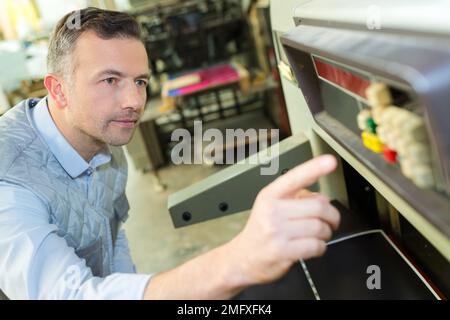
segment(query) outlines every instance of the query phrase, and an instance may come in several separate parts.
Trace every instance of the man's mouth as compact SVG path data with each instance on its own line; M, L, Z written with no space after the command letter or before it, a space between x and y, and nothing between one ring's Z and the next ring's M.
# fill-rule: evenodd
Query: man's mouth
M136 119L120 119L116 120L112 120L111 122L116 125L121 127L128 128L132 128L136 125L137 121Z

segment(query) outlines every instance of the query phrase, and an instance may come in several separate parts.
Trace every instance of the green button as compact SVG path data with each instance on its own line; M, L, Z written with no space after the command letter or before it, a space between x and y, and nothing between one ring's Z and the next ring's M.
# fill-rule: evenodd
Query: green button
M369 117L366 121L367 127L369 132L375 134L376 134L376 131L377 125L374 120L373 118Z

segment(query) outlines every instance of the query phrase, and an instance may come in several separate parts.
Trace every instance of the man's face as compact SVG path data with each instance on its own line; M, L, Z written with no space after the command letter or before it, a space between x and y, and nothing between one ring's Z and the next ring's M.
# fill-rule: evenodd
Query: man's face
M148 60L145 48L138 39L102 39L92 32L86 32L79 37L72 57L73 75L69 77L69 88L66 93L67 105L67 115L73 129L77 132L78 138L95 143L104 143L116 146L127 144L130 140L135 130L137 121L142 114L146 99L146 88L149 76Z

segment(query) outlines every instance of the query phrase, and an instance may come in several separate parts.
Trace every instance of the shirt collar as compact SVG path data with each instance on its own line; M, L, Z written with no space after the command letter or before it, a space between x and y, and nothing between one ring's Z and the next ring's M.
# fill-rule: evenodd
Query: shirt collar
M111 153L108 146L103 150L94 156L89 163L84 160L76 150L72 147L59 130L53 120L48 109L47 100L47 96L46 98L41 99L37 105L30 110L31 117L35 127L57 160L64 169L73 179L78 177L89 170L95 169L98 167L111 161Z

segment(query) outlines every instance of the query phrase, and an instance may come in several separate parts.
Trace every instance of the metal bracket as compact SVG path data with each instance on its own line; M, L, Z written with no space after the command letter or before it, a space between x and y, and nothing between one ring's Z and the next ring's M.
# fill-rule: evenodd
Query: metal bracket
M168 208L175 228L186 226L231 214L249 210L252 206L257 194L261 189L291 168L312 158L312 153L309 141L302 133L290 137L270 147L270 153L264 150L214 174L201 181L171 195L168 200ZM261 169L269 166L268 162L262 163L256 160L261 158L263 152L267 161L278 161L278 169L274 175L261 175ZM312 187L312 191L318 191L317 184Z

